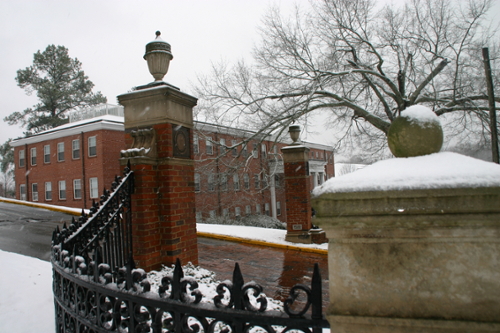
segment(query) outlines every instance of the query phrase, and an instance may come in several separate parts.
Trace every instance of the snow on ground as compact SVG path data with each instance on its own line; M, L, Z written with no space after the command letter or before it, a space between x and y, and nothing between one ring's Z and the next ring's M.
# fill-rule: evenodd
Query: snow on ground
M0 274L0 332L24 333L41 332L55 332L55 324L52 288L52 268L50 263L38 259L0 250L0 266L3 270Z
M38 259L0 250L0 266L3 270L0 274L0 332L26 333L37 332L55 332L53 297L52 292L52 270L50 262L46 262ZM286 231L282 230L240 226L205 224L197 224L198 232L215 234L289 246L297 246L284 240ZM207 295L216 294L211 288L215 288L217 282L211 281L211 283L200 287L203 294ZM301 247L327 249L327 244L317 245L300 244ZM201 271L194 273L206 278L209 274ZM154 278L157 273L152 273L149 277ZM276 306L269 306L275 309ZM209 280L213 279L209 276Z

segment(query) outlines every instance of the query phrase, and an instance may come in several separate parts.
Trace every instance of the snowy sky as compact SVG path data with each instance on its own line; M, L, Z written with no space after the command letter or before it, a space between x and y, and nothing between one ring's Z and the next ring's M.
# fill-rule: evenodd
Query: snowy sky
M236 0L105 0L68 1L62 0L1 0L0 6L0 95L2 102L0 113L1 119L15 111L21 111L36 104L36 97L26 95L24 90L18 87L15 80L16 70L26 68L32 64L34 53L50 44L63 45L69 49L70 56L78 58L82 62L84 71L95 85L95 90L103 93L110 103L116 103L116 96L127 92L133 87L151 82L152 78L143 59L145 44L153 40L155 31L160 30L164 40L171 44L174 58L170 65L169 72L164 80L190 93L197 76L208 73L212 63L216 63L223 59L232 62L242 58L249 59L253 45L259 41L258 29L262 18L272 4L277 4L284 13L292 11L296 3L307 9L310 3L306 0L254 0L250 1ZM0 126L0 142L22 135L22 129L16 126L9 126L1 121ZM301 138L329 145L334 144L332 132L314 128L320 134ZM500 13L500 1L497 0L491 14Z
M33 54L50 44L63 45L69 49L70 56L78 58L82 63L86 74L95 85L95 90L100 91L107 97L109 103L116 103L116 96L127 92L133 87L154 81L143 58L146 44L155 38L155 31L160 30L164 40L171 44L174 58L164 80L189 93L191 84L196 82L197 75L208 73L212 64L224 60L233 62L241 58L249 58L253 45L259 40L258 27L263 16L271 5L276 4L285 11L293 10L295 0L254 0L250 1L234 0L158 0L154 1L112 0L103 1L97 0L75 1L51 0L1 0L0 5L0 95L2 100L1 119L15 111L21 111L37 103L35 96L26 96L25 91L17 86L15 79L16 71L31 66L33 59ZM22 135L22 130L16 126L9 126L1 121L0 126L0 144L9 138ZM298 0L302 6L308 6L308 1Z

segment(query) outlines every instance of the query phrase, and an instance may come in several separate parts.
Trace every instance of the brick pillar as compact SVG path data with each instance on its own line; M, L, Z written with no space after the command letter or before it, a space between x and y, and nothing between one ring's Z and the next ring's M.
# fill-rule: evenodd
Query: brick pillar
M133 247L136 264L147 271L160 269L162 265L172 265L178 257L184 263L190 262L198 264L198 256L195 213L194 175L194 166L193 153L191 148L193 124L192 108L196 105L197 99L180 91L177 87L162 83L151 88L138 90L118 96L119 103L124 106L126 151L122 151L121 164L125 165L129 160L135 175L135 191L132 196L133 232Z
M291 242L302 243L311 243L311 238L308 231L312 228L311 218L311 211L310 194L311 188L309 176L309 166L308 162L309 148L301 145L293 145L282 148L284 166L287 220L287 229L286 240Z

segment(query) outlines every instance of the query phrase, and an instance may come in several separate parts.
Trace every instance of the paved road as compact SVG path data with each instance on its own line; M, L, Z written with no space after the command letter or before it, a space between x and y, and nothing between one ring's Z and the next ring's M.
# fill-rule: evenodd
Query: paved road
M259 246L198 237L199 261L200 266L216 273L218 280L222 281L227 279L231 280L235 262L239 263L245 282L254 281L263 286L267 296L283 300L283 296L288 294L291 287L298 283L309 285L314 263L319 263L323 279L323 302L325 306L328 299L328 287L327 256L318 254L286 249ZM44 260L50 260L50 248L52 233L56 226L62 227L64 222L70 223L72 216L63 213L25 206L0 202L0 249L34 257Z
M44 260L50 260L50 248L52 233L56 226L62 227L65 222L70 223L72 216L67 214L53 211L20 205L0 202L0 249L6 251L13 252L38 258Z

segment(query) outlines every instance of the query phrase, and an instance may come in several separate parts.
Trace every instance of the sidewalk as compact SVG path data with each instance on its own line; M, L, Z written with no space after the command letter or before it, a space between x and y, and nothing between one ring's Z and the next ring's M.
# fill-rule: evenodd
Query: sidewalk
M234 242L244 243L263 246L273 247L327 255L328 244L298 244L285 241L286 230L261 228L255 227L227 225L203 224L198 222L197 227L197 233L199 237L212 238ZM0 202L24 205L36 208L46 209L60 212L76 216L80 216L82 209L59 206L30 202L0 197Z

